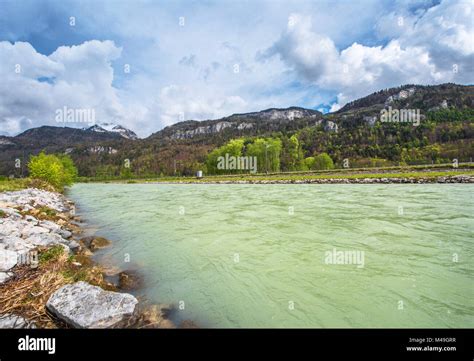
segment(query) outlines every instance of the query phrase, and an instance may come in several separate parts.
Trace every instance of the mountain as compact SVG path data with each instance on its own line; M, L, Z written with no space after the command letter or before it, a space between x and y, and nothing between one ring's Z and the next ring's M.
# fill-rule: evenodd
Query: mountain
M4 136L0 136L0 147L2 146L6 146L15 145L15 143L11 141L10 137Z
M37 128L33 128L13 137L0 136L0 174L6 175L17 174L20 170L14 168L15 159L20 159L26 162L30 154L36 154L43 150L49 153L63 152L70 153L74 150L92 148L99 145L103 147L110 147L115 150L123 139L120 134L111 132L98 132L83 129L66 127L42 126ZM25 171L24 166L21 170Z
M109 132L96 132L92 130L66 127L42 126L40 127L30 129L14 137L10 137L9 140L19 145L26 147L33 147L66 146L76 144L120 139L120 134Z
M300 120L304 119L306 125L312 122L315 123L322 118L322 113L318 111L314 110L297 107L291 107L283 109L272 108L257 112L234 114L230 116L213 120L197 121L191 120L178 123L165 128L151 135L148 139L160 139L164 138L177 139L189 139L199 137L207 137L215 135L219 133L225 133L237 136L246 135L256 135L265 132L278 131L284 128L300 127Z
M286 120L290 121L296 119L308 117L316 117L321 115L321 112L314 110L298 107L283 108L285 109L277 108L272 108L257 112L246 113L238 114L234 114L224 119L234 120L239 119L244 119L253 118L259 120Z
M348 103L336 112L327 116L329 118L334 119L338 122L339 126L352 126L356 124L367 124L374 127L375 122L380 119L380 113L382 109L396 109L419 110L421 119L425 119L427 115L437 112L442 113L451 113L455 110L459 111L463 111L467 109L474 109L474 86L467 86L449 83L439 85L427 86L409 84L394 88L384 89Z
M135 132L120 125L117 125L113 123L100 123L92 126L84 130L86 130L101 133L114 133L118 134L124 138L133 140L138 139L138 137Z
M314 110L295 107L283 109L273 108L257 112L234 114L219 119L200 121L188 120L171 125L143 139L137 139L134 133L116 124L106 123L84 129L45 126L28 130L14 137L0 136L0 175L27 174L15 168L15 159L20 158L26 162L30 154L36 154L43 149L47 152L64 152L70 154L79 169L80 174L86 176L116 176L122 173L124 160L129 159L132 173L147 176L182 174L192 174L197 169L203 169L209 152L235 138L245 138L246 144L256 137L277 137L282 141L281 170L298 170L298 165L290 158L296 154L304 159L326 151L337 165L346 157L354 164L365 166L372 164L412 164L450 161L456 157L460 161L467 161L474 156L474 86L465 86L453 84L442 84L433 86L407 85L378 91L349 103L335 113L323 114ZM381 109L418 109L422 121L416 128L411 124L381 123ZM295 142L292 136L297 136L299 149L295 153Z
M411 85L404 85L400 87L381 90L364 97L348 103L335 113L340 114L347 114L362 110L373 110L378 111L389 106L403 108L417 108L425 112L445 108L459 108L474 107L474 101L473 86L466 86L449 83L431 86Z

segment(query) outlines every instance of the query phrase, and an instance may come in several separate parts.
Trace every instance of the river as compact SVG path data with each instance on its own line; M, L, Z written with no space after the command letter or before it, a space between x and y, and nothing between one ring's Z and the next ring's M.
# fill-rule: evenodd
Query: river
M172 303L179 307L174 317L178 320L191 319L203 327L474 327L474 221L474 185L460 184L380 185L307 185L105 184L75 184L67 194L77 205L78 213L90 228L98 228L97 234L113 240L113 246L104 250L97 256L112 261L123 269L138 268L145 276L145 287L140 293L152 302Z

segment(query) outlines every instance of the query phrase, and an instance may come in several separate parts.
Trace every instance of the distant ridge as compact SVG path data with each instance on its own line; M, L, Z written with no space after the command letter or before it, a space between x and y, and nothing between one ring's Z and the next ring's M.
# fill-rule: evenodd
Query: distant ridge
M456 158L469 160L473 156L472 147L474 136L474 85L440 84L429 86L410 84L378 91L349 103L336 112L325 114L315 110L298 107L280 108L270 108L258 112L238 113L217 119L200 121L188 120L168 126L143 139L137 139L134 132L119 125L111 123L99 123L84 129L65 127L45 126L29 129L14 137L0 136L0 175L16 174L15 159L26 159L42 150L49 152L64 152L70 154L82 175L121 174L124 160L129 159L135 172L142 174L159 174L174 175L175 171L184 174L193 174L196 169L202 169L209 152L235 138L281 137L283 149L288 149L290 136L296 135L301 141L302 151L306 157L326 151L336 163L345 157L368 159L379 158L392 162L400 162L404 159L427 157L433 154L444 160ZM431 118L429 126L411 127L401 128L394 124L380 124L380 111L389 107L403 109L419 109L422 119ZM287 156L283 151L281 155L283 165Z

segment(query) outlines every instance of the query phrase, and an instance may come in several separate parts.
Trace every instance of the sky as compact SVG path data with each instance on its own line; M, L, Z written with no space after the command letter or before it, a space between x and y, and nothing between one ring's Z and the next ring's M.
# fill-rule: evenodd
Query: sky
M78 122L58 124L58 109L93 109L96 122L112 122L131 128L142 138L179 121L214 119L237 113L257 111L273 107L299 106L324 111L335 111L348 102L382 89L407 84L438 84L447 82L474 84L474 0L444 1L405 0L265 1L253 0L149 1L115 0L104 1L32 0L0 0L0 134L13 136L27 129L43 125L82 127L91 125Z

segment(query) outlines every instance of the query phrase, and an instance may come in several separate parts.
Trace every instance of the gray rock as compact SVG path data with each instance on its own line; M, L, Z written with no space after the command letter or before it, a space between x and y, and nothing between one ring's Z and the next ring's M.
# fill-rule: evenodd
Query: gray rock
M5 315L0 315L0 329L23 329L36 328L36 325L32 322L28 321L22 317L17 315L11 314L3 314Z
M70 238L73 234L69 231L61 228L61 226L51 221L41 221L39 225L42 227L46 228L50 231L56 233L60 235L64 238Z
M0 194L0 202L11 203L21 207L25 210L31 210L36 207L41 207L45 206L54 210L57 212L65 212L70 208L67 199L63 195L33 188L10 192L4 192Z
M70 249L73 253L77 253L80 249L80 247L81 247L79 243L73 240L74 241L71 241L68 245Z
M18 256L17 252L16 252L9 250L4 249L0 249L0 272L3 272L8 271L12 268L17 264Z
M0 237L3 236L18 236L18 238L21 234L22 229L28 224L27 222L22 220L18 221L16 220L8 219L0 223Z
M30 215L27 215L23 218L28 222L29 222L34 225L38 225L38 220L34 217Z
M14 219L21 219L22 217L20 213L15 209L7 207L3 207L3 205L0 209L2 211L6 214L7 214L9 218ZM14 206L14 204L11 205ZM3 204L5 204L4 202Z
M72 237L72 232L69 231L64 229L59 229L59 230L55 232L63 237L63 238L68 239Z
M138 302L136 298L129 294L106 291L100 288L81 281L73 284L65 285L52 294L47 302L46 306L49 311L68 324L76 328L109 328L122 326L131 318L135 315L135 309Z
M19 237L15 236L9 236L5 237L0 237L0 245L3 245L3 248L12 251L14 251L20 254L26 253L28 252L35 247L34 245L26 242L26 241Z
M45 233L49 233L49 229L42 227L32 225L34 226L30 226L24 227L21 233L22 237L27 238L32 235L37 234Z
M11 244L19 242L24 242L24 240L18 236L14 235L10 235L6 236L4 235L0 235L0 244L10 245Z
M71 250L69 246L65 244L59 244L63 247L64 251L67 255L71 255L72 254Z
M11 272L0 272L0 284L1 284L9 280L14 274Z
M34 207L28 204L25 204L22 209L23 212L27 212L33 210L34 208Z
M57 224L51 221L44 220L46 221L41 221L39 225L42 227L46 228L51 231L54 232L56 232L62 228Z
M27 238L25 241L33 245L38 246L47 246L67 243L67 240L66 240L59 235L55 233L38 233L40 234L35 234Z

